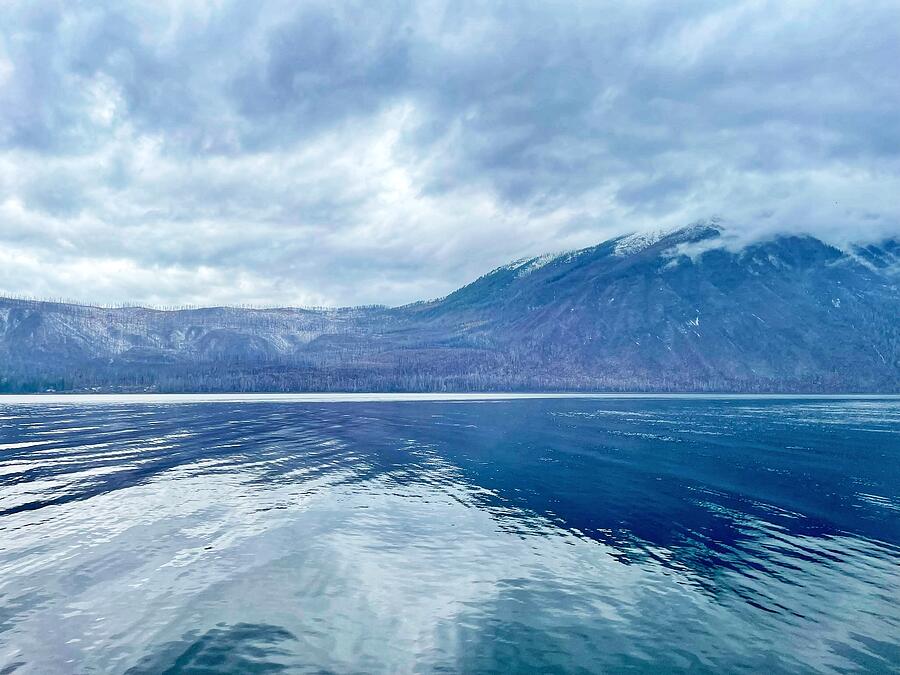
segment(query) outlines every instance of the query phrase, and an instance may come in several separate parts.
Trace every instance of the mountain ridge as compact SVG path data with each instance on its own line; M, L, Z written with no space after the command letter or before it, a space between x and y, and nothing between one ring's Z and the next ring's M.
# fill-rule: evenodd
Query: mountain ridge
M900 244L894 239L841 249L809 236L782 235L731 250L718 222L706 222L662 233L624 235L579 250L521 259L495 269L442 298L393 307L243 309L228 307L165 310L137 307L116 308L0 298L0 389L7 391L340 391L588 390L681 391L900 391Z

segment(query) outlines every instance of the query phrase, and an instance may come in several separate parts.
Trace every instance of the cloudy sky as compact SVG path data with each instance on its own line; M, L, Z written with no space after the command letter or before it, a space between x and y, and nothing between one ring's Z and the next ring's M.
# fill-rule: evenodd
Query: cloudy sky
M0 0L0 293L165 304L396 304L443 294L498 265L520 256L589 245L621 232L679 225L716 215L747 236L780 231L806 231L835 240L876 238L899 233L900 219L900 2L780 1L489 2L247 2L243 0L115 2Z

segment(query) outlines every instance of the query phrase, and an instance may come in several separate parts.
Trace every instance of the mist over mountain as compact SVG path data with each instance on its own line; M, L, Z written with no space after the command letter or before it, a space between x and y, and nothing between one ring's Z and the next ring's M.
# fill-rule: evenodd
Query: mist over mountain
M266 309L212 308L165 311L135 307L111 308L0 298L0 387L5 391L84 391L522 390L900 392L900 242L893 238L874 244L836 247L810 236L777 236L734 248L715 223L703 223L672 231L619 237L582 250L520 260L500 267L441 299L401 306L330 309Z

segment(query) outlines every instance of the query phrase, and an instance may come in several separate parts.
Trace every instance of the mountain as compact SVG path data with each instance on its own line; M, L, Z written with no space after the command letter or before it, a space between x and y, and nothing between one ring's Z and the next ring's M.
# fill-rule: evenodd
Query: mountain
M109 308L0 298L0 389L7 391L65 390L168 391L437 390L554 390L880 392L900 392L900 242L892 239L877 244L838 248L808 236L782 236L737 247L717 224L704 223L668 232L623 236L583 250L520 260L497 269L441 299L394 308L370 307L319 310L214 308L164 311L133 307Z

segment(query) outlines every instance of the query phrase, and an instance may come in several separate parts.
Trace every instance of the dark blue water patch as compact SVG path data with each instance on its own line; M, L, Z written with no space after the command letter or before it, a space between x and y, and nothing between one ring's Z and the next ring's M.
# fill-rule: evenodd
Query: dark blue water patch
M891 669L897 667L900 612L895 608L900 551L900 401L859 401L534 399L484 402L240 403L0 406L0 525L4 658L27 672L65 672L66 664L142 672L302 672L357 670L487 671L596 672L600 670L794 670ZM403 622L377 590L379 575L442 598L441 608L417 609L416 630L428 633L418 641L373 645L367 633L399 637ZM148 643L130 631L102 632L91 646L69 637L88 616L101 624L122 608L105 594L104 583L145 603L155 637ZM33 647L52 612L58 636L46 655ZM240 606L207 597L214 589L224 597L241 596ZM433 576L459 585L433 587ZM343 631L339 640L324 627L333 624ZM342 566L327 561L351 554Z
M201 635L194 632L186 634L181 640L159 646L153 653L144 657L139 664L127 670L125 675L196 675L226 672L254 674L281 673L288 670L290 666L278 660L291 655L281 644L296 641L296 637L286 630L276 626L249 624L239 624L232 626L221 624Z

